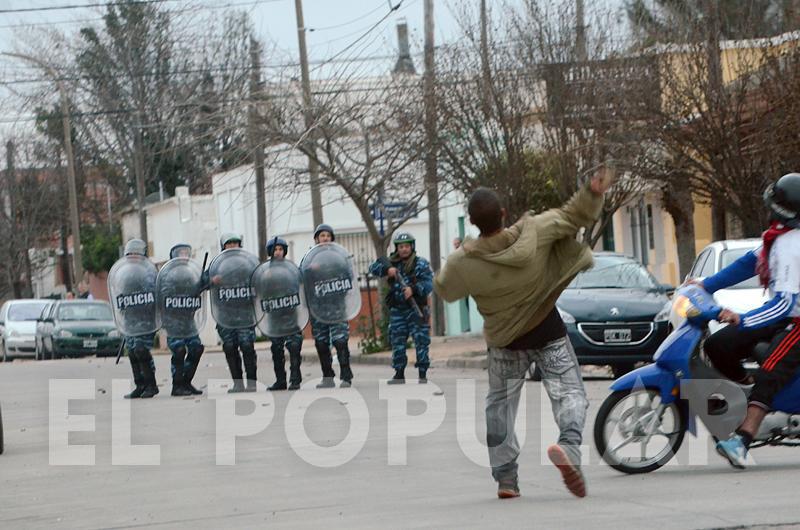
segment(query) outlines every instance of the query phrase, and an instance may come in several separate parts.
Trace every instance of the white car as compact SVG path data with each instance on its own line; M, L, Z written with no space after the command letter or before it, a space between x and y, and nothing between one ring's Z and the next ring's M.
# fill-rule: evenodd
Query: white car
M34 358L36 354L36 324L44 308L50 304L52 300L26 299L6 301L0 308L0 358L4 362L8 361L15 357L21 357L26 356Z
M698 256L686 280L701 280L710 276L729 265L748 252L757 248L761 245L761 239L746 239L744 240L728 240L715 242L706 247ZM768 295L761 286L756 276L746 281L726 289L718 290L713 296L719 306L730 309L741 314L747 312L760 306L767 301ZM677 329L684 320L676 314L673 307L670 313L669 320L673 329ZM712 333L724 326L713 320L709 325L709 329Z

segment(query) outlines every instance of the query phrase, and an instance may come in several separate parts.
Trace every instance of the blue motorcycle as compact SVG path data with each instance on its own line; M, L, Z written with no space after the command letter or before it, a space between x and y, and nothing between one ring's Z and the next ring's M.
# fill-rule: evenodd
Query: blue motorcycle
M635 370L616 380L611 387L612 392L599 409L594 428L595 445L605 462L618 471L630 474L647 473L658 469L670 461L679 449L687 431L696 436L698 417L715 439L726 439L740 425L746 415L748 387L744 387L727 379L704 360L703 343L708 333L708 323L717 318L721 308L716 305L711 295L698 286L693 285L681 289L676 293L674 302L677 313L686 321L668 336L654 355L654 363ZM800 445L800 373L775 398L772 412L765 418L751 447ZM756 346L752 356L757 362L766 358L768 342Z

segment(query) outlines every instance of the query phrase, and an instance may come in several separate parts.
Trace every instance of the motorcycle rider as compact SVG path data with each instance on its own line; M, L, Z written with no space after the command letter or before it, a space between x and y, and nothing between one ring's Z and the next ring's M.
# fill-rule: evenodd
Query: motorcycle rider
M730 325L708 337L704 349L715 367L724 375L741 384L755 383L749 398L746 418L732 437L717 443L717 450L734 468L744 468L749 447L772 404L773 399L794 376L800 365L800 241L800 173L790 173L783 176L764 192L764 201L770 211L771 225L762 235L763 244L700 284L710 293L735 285L757 275L763 287L769 291L771 299L762 306L742 315L724 308L717 319ZM763 341L770 341L767 357L751 381L741 366L741 360L750 356L756 344Z

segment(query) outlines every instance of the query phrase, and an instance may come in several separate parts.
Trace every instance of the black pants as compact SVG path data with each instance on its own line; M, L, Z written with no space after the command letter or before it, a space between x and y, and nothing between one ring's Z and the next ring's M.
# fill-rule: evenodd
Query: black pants
M775 396L790 382L800 367L800 319L790 319L768 327L752 330L742 330L733 326L728 326L710 336L705 343L705 350L713 365L724 375L734 381L741 382L746 378L746 374L740 362L751 356L754 348L760 342L770 342L767 355L755 377L755 385L750 396L750 403L766 409L770 408Z

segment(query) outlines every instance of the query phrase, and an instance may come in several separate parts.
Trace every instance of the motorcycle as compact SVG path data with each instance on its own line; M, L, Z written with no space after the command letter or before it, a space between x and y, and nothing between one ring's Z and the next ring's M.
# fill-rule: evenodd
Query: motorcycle
M677 453L687 431L696 437L698 418L716 440L728 438L744 419L747 408L747 396L750 390L727 379L703 359L703 343L708 334L708 324L717 318L721 309L707 292L698 286L692 285L681 289L676 293L674 302L677 313L686 320L666 338L654 355L654 363L635 370L616 380L611 386L612 394L607 397L599 409L594 426L594 439L596 447L605 462L618 471L633 474L652 472L667 464ZM772 412L765 418L750 448L769 446L800 446L800 372L775 398ZM766 359L769 345L766 341L755 346L752 358L758 362Z

